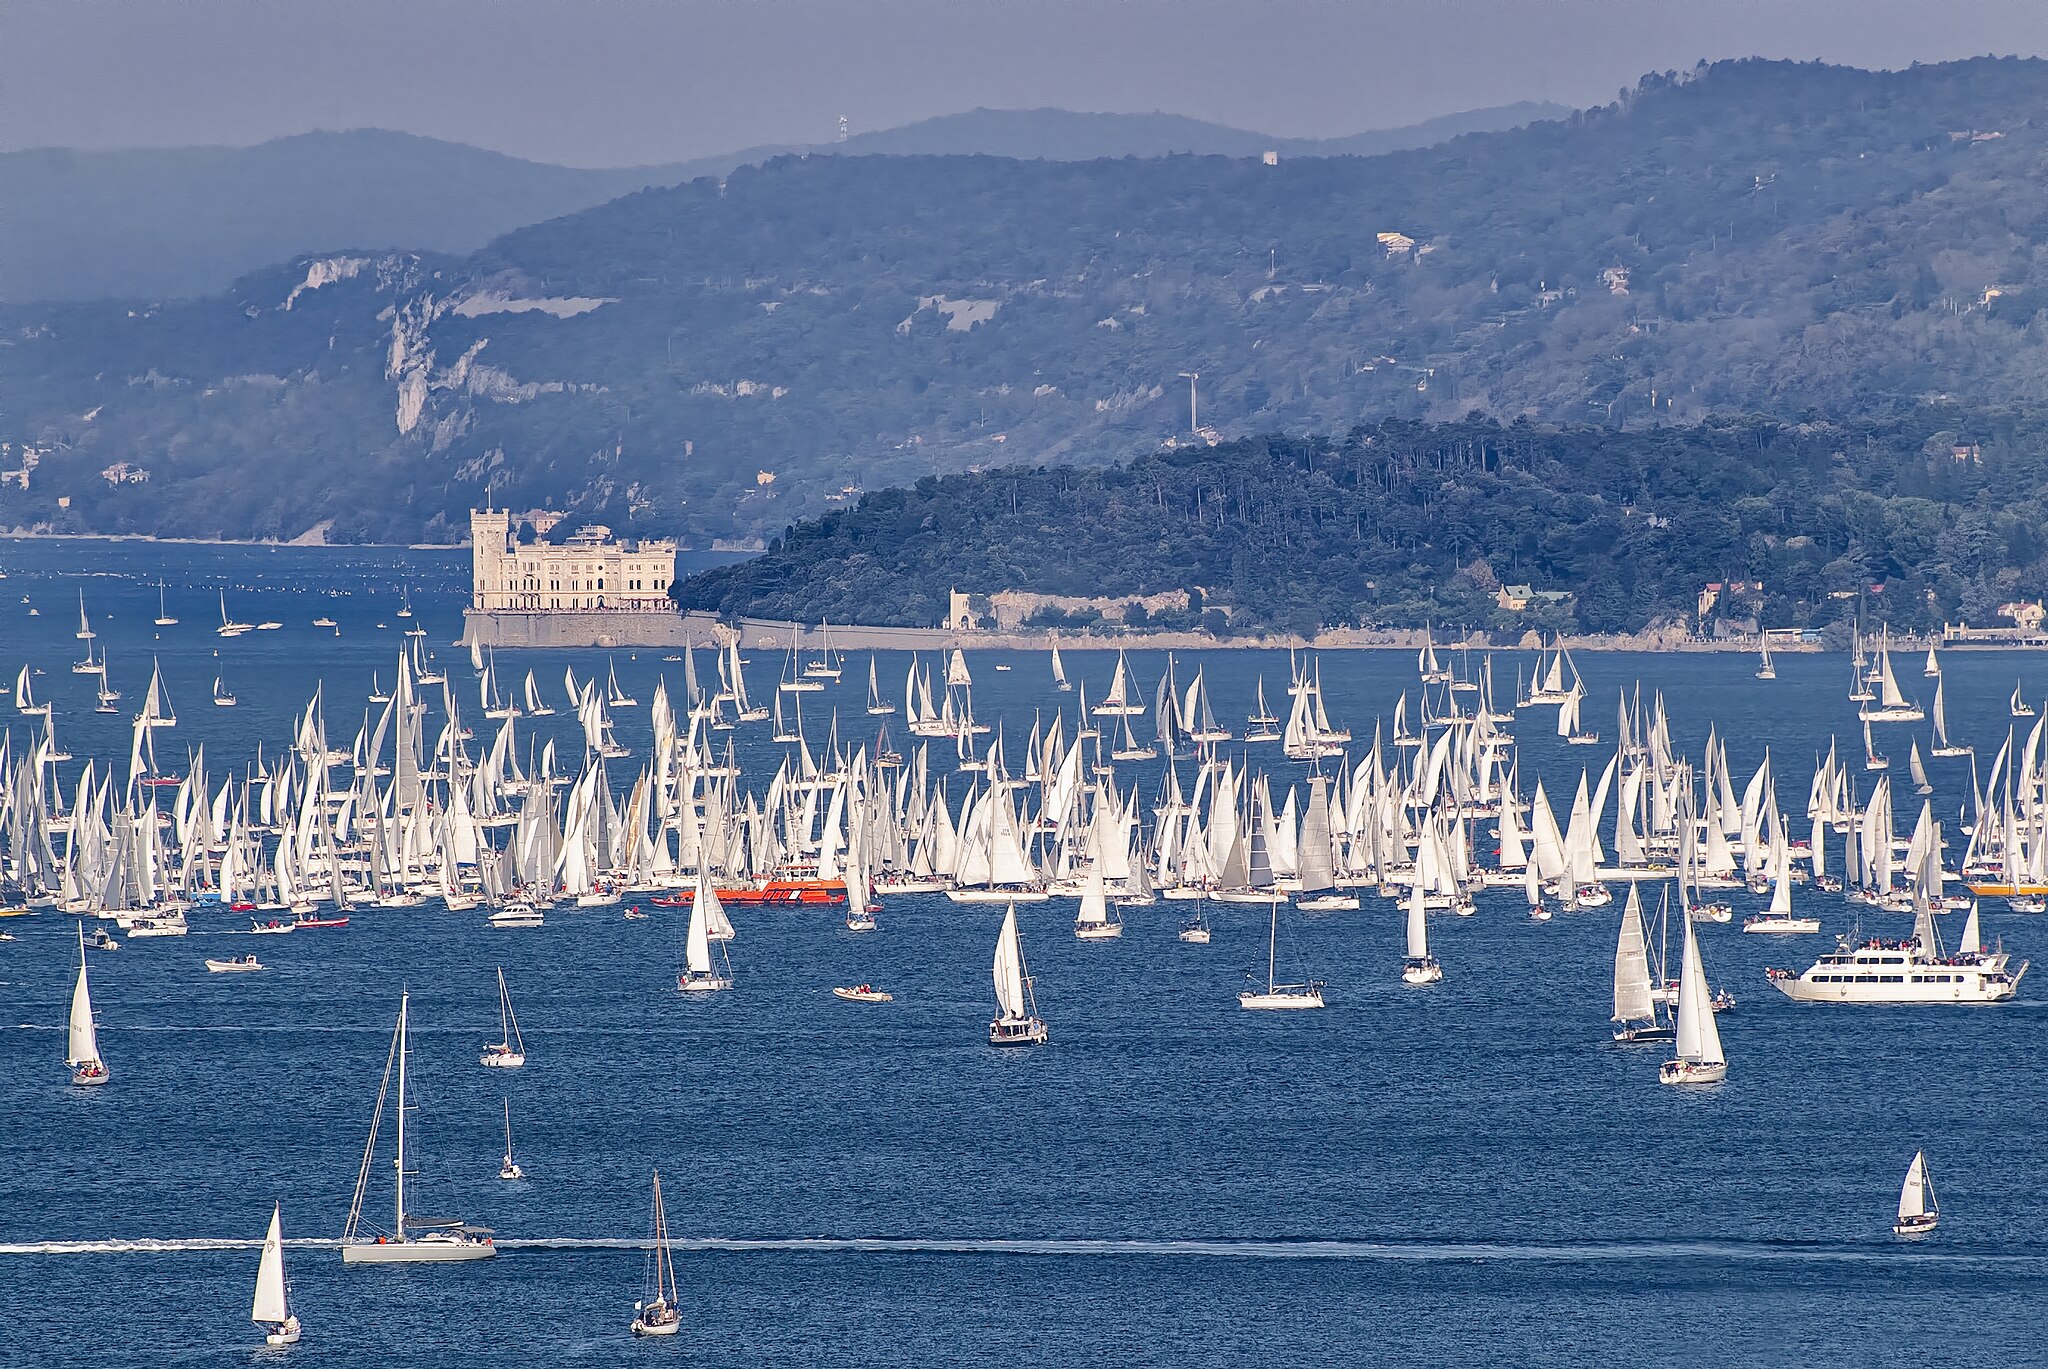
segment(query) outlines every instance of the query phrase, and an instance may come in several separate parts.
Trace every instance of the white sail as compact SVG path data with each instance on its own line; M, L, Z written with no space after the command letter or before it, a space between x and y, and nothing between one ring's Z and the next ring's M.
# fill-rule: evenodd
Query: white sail
M1978 956L1982 951L1978 904L1973 899L1958 946L1958 954L1964 956Z
M70 1009L67 1065L73 1068L102 1065L89 991L85 952L81 923L78 930L80 964Z
M1008 907L993 958L993 981L1001 1017L1008 1019L1018 1019L1027 1016L1022 953L1015 908L1013 904Z
M714 969L709 948L709 926L708 905L716 900L716 894L711 890L707 879L700 873L696 894L693 900L686 941L686 964L691 975L710 975Z
M1903 1224L1910 1219L1922 1218L1935 1209L1929 1184L1924 1151L1916 1151L1903 1183L1897 1210L1898 1221Z
M1614 965L1612 1021L1623 1022L1653 1018L1654 1014L1651 977L1649 972L1646 942L1639 895L1632 881L1618 936Z
M1676 1028L1676 1055L1681 1060L1704 1065L1726 1065L1692 918L1683 917L1685 936Z
M281 1205L275 1205L272 1220L262 1247L251 1312L251 1320L258 1323L282 1324L291 1317L285 1280L281 1231Z
M1411 883L1406 916L1406 953L1409 959L1423 959L1429 957L1424 882L1419 867Z

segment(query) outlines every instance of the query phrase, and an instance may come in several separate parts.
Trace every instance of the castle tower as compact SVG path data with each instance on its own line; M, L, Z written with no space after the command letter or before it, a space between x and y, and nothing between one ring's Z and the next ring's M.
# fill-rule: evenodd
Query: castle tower
M503 606L509 602L509 515L508 511L478 510L470 511L470 529L472 545L472 607L479 610Z

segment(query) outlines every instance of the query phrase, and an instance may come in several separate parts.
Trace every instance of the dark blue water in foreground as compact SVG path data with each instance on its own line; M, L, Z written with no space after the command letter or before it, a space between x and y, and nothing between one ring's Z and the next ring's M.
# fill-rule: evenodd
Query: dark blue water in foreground
M1077 944L1065 902L1021 911L1051 1046L1003 1053L983 1045L996 911L892 898L878 934L850 937L829 914L737 913L736 991L686 1000L674 990L678 920L562 911L539 933L490 933L477 914L360 911L346 930L250 942L224 916L93 961L111 1087L74 1090L60 1065L74 950L69 918L10 919L0 953L0 1365L277 1363L246 1320L254 1249L132 1250L125 1242L255 1241L280 1197L290 1238L333 1239L345 1216L401 984L414 991L421 1175L417 1207L495 1224L507 1249L483 1266L346 1271L332 1249L294 1248L289 1263L308 1338L284 1363L411 1366L510 1352L521 1362L607 1364L686 1355L695 1364L1100 1363L1904 1364L2036 1361L2048 1267L2042 971L2006 1009L1798 1009L1762 982L1765 963L1805 965L1826 938L1781 942L1704 928L1710 975L1742 996L1723 1026L1730 1082L1696 1093L1656 1085L1658 1051L1608 1043L1612 911L1529 924L1512 890L1431 929L1449 979L1425 992L1399 985L1400 927L1393 905L1284 924L1286 958L1330 981L1324 1013L1247 1015L1232 1000L1265 951L1260 909L1220 909L1213 946L1179 945L1177 904L1130 911L1122 942ZM171 749L205 742L214 774L279 744L316 680L326 681L332 740L346 741L374 668L389 684L403 583L455 682L470 680L454 638L467 563L442 554L0 544L0 672L37 662L71 751L126 760L127 719L94 716L88 682L68 673L81 583L132 707L159 652L181 717ZM1695 756L1711 721L1730 737L1739 782L1771 745L1783 807L1802 813L1814 755L1831 732L1860 748L1843 657L1784 657L1775 686L1753 682L1746 657L1585 656L1590 721L1610 730L1617 685L1664 689L1679 743ZM664 1170L689 1333L639 1346L626 1337L642 1257L604 1244L643 1236L648 1168ZM1990 760L2016 670L2037 697L2048 682L2038 657L1960 654L1947 659L1949 721ZM1365 738L1414 675L1406 653L1326 656L1331 711ZM1003 719L1016 756L1035 708L1057 709L1042 656L975 653L978 716ZM1522 776L1567 801L1580 767L1608 754L1556 746L1550 709L1523 715ZM1936 1236L1905 1246L1887 1232L1900 1175L1925 1145L1945 1212ZM1279 700L1285 655L1218 652L1204 658L1222 712L1241 717L1257 673ZM475 1057L495 1024L494 965L510 976L530 1055L523 1071L486 1072ZM613 653L642 706L620 718L622 738L642 749L658 656ZM602 669L603 652L502 654L509 679L531 666L558 707L563 665ZM2048 923L1986 906L1985 934L2048 959ZM866 655L854 654L837 695L849 735L865 736ZM501 1098L510 1098L526 1183L497 1181ZM1951 817L1967 790L1968 762L1933 762L1937 811ZM207 976L201 957L256 948L273 970L261 976ZM237 618L287 626L224 643L211 634L222 582ZM884 1008L838 1003L828 987L865 979L897 993ZM765 784L773 752L762 729L741 734L753 784ZM159 569L183 623L152 637ZM1069 664L1099 694L1110 659L1077 650ZM1853 919L1837 900L1801 891L1834 933ZM758 650L749 680L765 698L779 662ZM241 694L235 711L207 705L216 672ZM1931 695L1917 659L1899 661L1909 692ZM1902 779L1908 729L1882 729ZM900 694L904 657L883 656L884 688ZM1505 694L1518 657L1501 652L1494 667ZM1134 659L1148 693L1161 662Z

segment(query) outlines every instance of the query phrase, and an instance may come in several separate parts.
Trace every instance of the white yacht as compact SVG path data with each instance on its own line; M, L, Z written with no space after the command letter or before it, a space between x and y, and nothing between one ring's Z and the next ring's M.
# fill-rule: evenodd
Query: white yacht
M407 1180L418 1172L408 1166L417 1162L407 1149L407 1112L417 1106L408 1102L409 1051L408 1046L409 994L403 993L375 1113L341 1241L344 1264L383 1264L459 1262L493 1258L497 1252L490 1231L456 1220L424 1217L408 1212L406 1204ZM389 1234L374 1234L366 1225L363 1208L375 1162L375 1149L386 1099L395 1084L394 1224Z
M1938 1223L1939 1208L1931 1183L1923 1151L1916 1151L1903 1183L1898 1203L1893 1232L1900 1236L1920 1236L1932 1231Z
M281 1204L274 1204L273 1216L262 1249L251 1311L252 1322L269 1327L265 1337L266 1345L280 1347L296 1344L301 1340L302 1327L299 1319L290 1309L289 1284L285 1274L281 1230Z
M518 1068L524 1065L526 1059L518 1023L509 1001L509 990L501 966L497 972L500 993L501 1023L500 1040L485 1047L480 1059L482 1065L489 1068Z
M1834 953L1824 954L1802 974L1776 968L1765 971L1772 984L1789 998L1801 1002L1912 1004L1988 1004L2012 1001L2029 964L2023 960L2015 966L2003 949L1981 950L1977 907L1972 905L1959 950L1949 955L1941 946L1931 910L1923 906L1916 916L1915 935L1902 941L1842 936Z
M678 980L679 988L686 992L709 992L732 989L734 981L724 939L717 939L718 959L714 960L712 950L714 942L710 925L714 909L722 910L705 872L700 869L686 936L686 965Z
M111 1075L99 1051L94 1014L90 998L82 924L78 924L79 968L70 1008L66 1065L72 1069L72 1083L82 1086L99 1086L109 1082Z
M497 1177L502 1181L511 1182L524 1180L525 1176L522 1168L517 1162L514 1154L509 1116L509 1099L503 1099L504 1118L505 1149Z
M1719 1083L1726 1078L1727 1064L1718 1033L1713 1004L1693 922L1690 918L1682 919L1685 934L1674 1038L1675 1057L1660 1066L1659 1083L1671 1085L1693 1085Z
M635 1316L630 1328L635 1337L662 1337L674 1335L680 1330L679 1294L673 1269L672 1253L658 1171L653 1174L653 1206L652 1231L646 1271L647 1295L635 1305Z
M1014 904L1007 909L993 958L992 971L998 1011L989 1028L990 1045L1011 1046L1045 1043L1050 1038L1047 1024L1036 1015L1033 983L1025 967L1015 909Z
M1627 1044L1673 1039L1674 1029L1659 1014L1649 963L1649 952L1637 886L1631 885L1617 941L1614 966L1612 1021L1616 1024L1613 1037L1616 1042Z
M1427 913L1422 873L1418 867L1407 902L1406 923L1406 957L1402 974L1403 982L1412 986L1422 986L1440 982L1444 976L1440 964L1429 952L1427 936Z
M1244 990L1238 995L1241 1008L1253 1010L1279 1010L1320 1009L1326 1006L1323 994L1324 981L1316 980L1293 984L1276 983L1277 912L1282 899L1276 895L1271 901L1269 920L1269 951L1267 984L1263 991L1256 988Z
M1090 940L1121 938L1123 931L1122 921L1113 918L1110 911L1099 853L1091 867L1080 903L1073 934L1079 939Z

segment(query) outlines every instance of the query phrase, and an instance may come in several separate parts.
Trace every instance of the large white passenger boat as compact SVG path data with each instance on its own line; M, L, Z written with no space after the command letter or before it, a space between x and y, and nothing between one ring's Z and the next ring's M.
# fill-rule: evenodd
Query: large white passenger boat
M1916 919L1915 936L1899 942L1875 938L1842 937L1834 953L1824 954L1802 974L1776 969L1766 971L1773 985L1792 1000L1803 1002L1912 1004L1988 1004L2012 1000L2029 964L2021 960L2015 967L2003 949L1981 950L1979 942L1977 908L1972 907L1959 949L1953 953L1943 952L1930 910L1923 908Z

